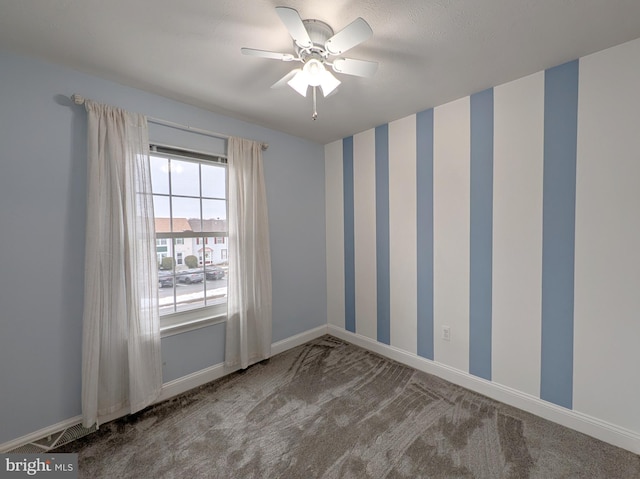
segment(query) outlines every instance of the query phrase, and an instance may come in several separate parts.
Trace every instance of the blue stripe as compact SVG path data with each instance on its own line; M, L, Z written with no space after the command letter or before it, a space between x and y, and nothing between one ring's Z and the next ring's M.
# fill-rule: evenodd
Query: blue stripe
M433 108L416 114L417 162L416 168L417 178L417 313L417 354L430 360L434 360L434 315L433 302L434 286L433 263L434 234L433 213L433 147L434 143L433 122L434 115Z
M469 372L474 375L491 381L492 321L492 246L493 206L493 155L494 113L493 88L471 95L470 101L470 131L471 135L470 162L470 289L469 306L470 310L469 325Z
M377 270L377 341L386 344L390 344L390 258L389 235L389 155L388 124L375 127L375 171L376 193L376 248Z
M343 139L343 183L344 205L344 237L345 273L345 330L355 333L356 329L355 304L355 254L354 231L354 180L353 157L353 137L348 137Z
M573 336L575 220L577 124L579 62L576 60L545 71L544 128L543 224L542 279L542 312L541 383L540 398L567 408L572 408L573 392Z

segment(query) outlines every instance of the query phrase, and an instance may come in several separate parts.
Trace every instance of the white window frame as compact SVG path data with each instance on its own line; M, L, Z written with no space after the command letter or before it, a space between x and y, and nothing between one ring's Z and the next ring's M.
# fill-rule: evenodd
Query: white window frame
M171 313L160 316L160 327L161 337L174 335L212 325L226 322L227 316L227 303L225 299L224 303L220 303L180 312ZM225 176L225 191L228 192L228 172L226 155L212 155L212 154L157 144L151 144L150 149L150 156L162 157L184 161L189 161L200 164L209 162L224 167L227 172ZM204 238L203 244L211 237L226 237L229 233L213 232L172 232L170 233L156 233L156 242L161 239ZM205 265L203 264L203 274L205 274ZM169 192L169 197L173 196Z

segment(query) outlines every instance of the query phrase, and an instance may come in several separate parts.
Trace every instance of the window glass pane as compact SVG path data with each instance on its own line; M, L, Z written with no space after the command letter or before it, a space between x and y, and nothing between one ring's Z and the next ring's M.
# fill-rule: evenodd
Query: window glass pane
M224 303L227 301L227 272L228 266L226 262L212 265L206 265L205 268L206 293L207 297L207 305L210 306L217 304Z
M203 268L199 266L197 257L194 253L195 238L176 238L168 242L164 248L169 248L168 253L159 260L159 302L161 315L205 307L205 280Z
M223 166L217 166L215 165L201 164L202 178L202 194L204 197L221 198L226 198L226 184L225 186L226 168Z
M169 197L159 196L153 195L154 208L155 220L155 225L156 233L166 233L171 232L170 215L170 204Z
M170 314L175 312L175 276L173 271L169 270L169 271L161 269L158 274L159 276L159 307L160 315Z
M196 198L191 198L173 197L172 199L173 211L173 224L174 232L191 231L200 231L200 200Z
M203 209L203 219L208 220L208 219L219 220L226 220L226 200L216 200L202 199ZM205 225L205 229L211 231L226 231L226 227L210 230Z
M165 158L150 156L150 163L152 187L152 191L155 193L169 194L169 173L168 160Z
M196 163L177 160L170 160L171 174L171 191L172 195L181 195L186 196L199 197L200 193L199 181L199 165Z
M200 266L204 265L208 265L212 264L213 256L213 251L212 247L207 243L209 243L206 238L203 242L201 239L200 245L197 248L198 263Z
M167 255L161 255L164 257L159 257L158 288L159 286L159 305L160 315L167 314L175 313L175 283L176 285L175 271L173 267L172 258Z
M187 311L193 309L205 307L204 282L204 272L202 268L198 263L197 257L194 253L193 246L195 243L195 239L189 238L183 238L183 244L174 243L177 258L180 258L182 264L176 264L175 269L175 273L174 294L165 299L164 302L169 302L175 305L175 312ZM161 297L160 303L162 307L163 300Z

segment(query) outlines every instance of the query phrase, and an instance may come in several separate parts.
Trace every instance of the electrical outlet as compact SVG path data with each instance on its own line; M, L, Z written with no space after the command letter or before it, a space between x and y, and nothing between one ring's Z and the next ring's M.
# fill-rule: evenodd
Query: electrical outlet
M442 326L442 337L441 335L442 340L446 341L450 341L451 339L451 331L449 326Z

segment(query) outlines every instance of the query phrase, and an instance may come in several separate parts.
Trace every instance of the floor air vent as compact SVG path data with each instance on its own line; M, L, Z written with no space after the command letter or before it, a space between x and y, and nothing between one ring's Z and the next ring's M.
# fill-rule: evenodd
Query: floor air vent
M6 452L13 453L20 453L24 454L35 453L43 453L65 444L96 431L96 427L84 428L81 424L77 424L43 438L21 446Z

